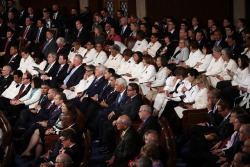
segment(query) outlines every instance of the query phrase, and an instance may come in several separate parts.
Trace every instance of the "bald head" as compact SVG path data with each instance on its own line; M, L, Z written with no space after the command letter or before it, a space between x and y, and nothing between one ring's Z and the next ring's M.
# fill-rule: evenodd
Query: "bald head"
M128 117L130 116L124 115L120 116L117 120L117 124L116 122L117 128L118 130L123 131L127 129L131 126L132 122L130 118Z
M72 160L70 156L66 154L61 154L57 156L56 161L56 165L54 166L59 167L71 167L72 165Z

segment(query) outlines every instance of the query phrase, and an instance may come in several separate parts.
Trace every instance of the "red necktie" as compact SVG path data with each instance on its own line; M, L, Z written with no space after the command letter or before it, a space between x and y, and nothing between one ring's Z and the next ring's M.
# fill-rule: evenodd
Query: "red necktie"
M139 131L143 124L143 121L139 126L137 130L137 133Z
M46 109L49 109L50 105L51 107L52 102L50 102Z
M88 52L89 51L87 51L84 56L84 58L85 58Z
M132 99L131 98L130 96L126 102L128 102Z
M23 37L24 39L28 31L29 28L28 25L23 35Z
M5 46L4 51L5 53L9 42L9 39L8 39Z
M61 49L60 47L56 53L57 55Z
M15 98L16 100L19 99L19 98L23 91L25 87L25 85L22 85L22 86L18 94Z
M52 113L52 116L59 108L58 106Z

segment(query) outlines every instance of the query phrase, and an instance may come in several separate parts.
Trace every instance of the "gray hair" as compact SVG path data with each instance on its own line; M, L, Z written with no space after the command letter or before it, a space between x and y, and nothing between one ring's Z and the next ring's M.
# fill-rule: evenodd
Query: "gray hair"
M86 68L87 70L87 68L92 71L95 71L95 66L93 65L87 65Z
M56 41L57 44L64 44L65 43L65 39L63 37L59 37Z
M11 73L12 71L12 69L10 65L6 65L4 66L6 69L7 70Z
M141 167L152 167L152 163L150 159L147 157L141 157L140 159L136 160L136 166Z
M221 53L222 51L222 47L220 46L214 46L213 48L213 52L214 51Z
M111 50L112 48L115 52L120 53L120 46L116 44L112 45L110 48Z
M106 67L102 65L98 65L99 68L103 73L104 76L106 69Z
M69 155L65 154L61 154L60 156L59 154L58 160L59 158L61 162L59 163L63 163L65 167L71 167L72 165L72 159Z
M56 53L54 52L50 52L52 53L48 53L52 55L52 57L56 59L57 57Z
M148 105L142 105L141 108L142 106L144 110L150 114L152 114L152 108Z
M83 62L82 61L82 59L83 59L81 54L76 54L75 57L77 57L79 61Z
M230 59L232 57L233 53L231 49L229 48L225 48L221 51Z
M123 85L125 89L127 87L127 83L125 79L123 78L119 78L115 81L117 81L119 85Z
M129 128L132 124L132 121L128 118L130 117L122 117L121 120L123 124L129 126Z

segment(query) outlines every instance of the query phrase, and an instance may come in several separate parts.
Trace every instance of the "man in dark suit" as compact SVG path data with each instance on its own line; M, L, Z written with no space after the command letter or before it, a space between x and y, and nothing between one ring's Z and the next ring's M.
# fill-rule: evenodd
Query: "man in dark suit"
M34 41L31 41L30 47L31 51L34 51L39 50L40 45L43 45L46 40L46 36L47 28L45 26L45 20L41 19L39 19L37 20L36 29Z
M52 18L56 21L59 26L60 27L61 27L63 23L62 24L63 18L63 17L62 13L59 12L59 8L58 4L55 4L52 6L53 14Z
M226 42L222 39L222 32L220 30L216 29L214 32L214 36L215 40L212 45L215 46L222 46L220 47L225 48L229 45L226 44L228 43Z
M79 76L83 76L85 72L85 70L82 64L82 56L78 54L76 54L74 58L73 64L70 64L70 65L67 71L67 77L64 79L63 84L60 88L64 90L65 89L67 89L78 84L82 78L82 77Z
M19 5L19 14L18 21L20 26L24 26L25 24L25 20L27 16L28 18L28 14L24 7L25 6Z
M68 43L71 44L77 39L80 39L81 41L81 46L85 46L86 44L90 39L89 33L85 26L84 26L82 21L81 20L77 20L75 23L76 27L76 30L70 33L69 36L70 38L66 40L70 42Z
M37 16L34 12L34 9L32 7L28 7L28 11L27 9L28 13L28 15L31 19L33 23L34 24L38 23L37 22L38 17Z
M43 14L43 19L45 20L46 24L46 28L57 28L60 26L56 23L58 22L56 21L53 19L52 19L49 11L44 11Z
M107 9L105 8L104 7L101 11L102 17L103 15L103 20L105 24L107 23L111 23L109 24L114 25L114 20L110 17Z
M63 83L63 80L66 78L67 74L67 72L69 65L67 62L68 58L67 55L65 55L61 54L59 57L58 62L59 66L58 70L55 70L56 73L55 74L57 75L51 76L46 75L42 78L45 78L43 79L49 81L50 84L52 88L57 88L58 90Z
M227 40L228 45L230 48L232 52L233 53L232 58L233 59L236 61L238 60L239 56L240 56L242 51L239 43L236 42L236 38L233 34L232 36L229 36Z
M14 12L13 13L16 19L17 18L18 18L19 15L18 14L19 12L18 11L14 6L14 1L12 0L8 0L7 3L7 7L6 11L10 12Z
M3 17L0 16L0 36L1 38L6 36L6 32L8 27L3 23Z
M55 41L54 36L53 31L48 30L46 33L46 36L47 40L44 44L42 51L42 52L46 57L47 58L49 53L50 53L54 52L55 54L58 49L58 45L57 47L56 40Z
M47 62L48 62L45 67L44 70L39 70L39 73L44 76L40 77L44 80L45 78L50 77L55 77L59 68L59 64L57 62L57 55L54 53L50 53L47 58ZM48 78L51 79L53 78Z
M2 72L2 76L0 78L0 95L8 88L13 80L13 78L10 74L12 71L11 66L7 65L3 67Z
M172 34L173 38L174 41L178 41L179 39L179 32L180 31L176 30L176 23L172 20L168 22L168 32Z
M128 26L127 18L125 17L123 17L119 20L121 20L121 26L119 30L119 34L122 36L129 36L132 31L131 30L129 24Z
M35 26L32 25L32 22L30 17L27 17L25 20L25 26L23 26L19 35L19 40L25 40L26 44L27 45L29 45L33 40L34 42L35 37L35 33L36 31Z
M109 160L105 161L108 163L107 166L112 166L127 167L128 165L129 160L133 159L136 155L138 155L140 148L140 139L138 134L135 129L131 126L132 122L128 116L127 115L123 115L119 117L116 123L117 128L121 133L121 138L118 145L115 150L112 156Z
M70 51L71 47L66 41L63 37L59 37L56 42L57 42L58 48L57 52L55 53L58 55L65 54L63 55L68 55Z
M199 49L202 51L204 44L206 44L207 43L205 38L204 37L204 33L201 31L197 31L196 34L196 40L199 46Z
M20 64L21 58L21 57L18 53L18 46L14 45L16 46L11 46L10 49L10 54L9 58L7 62L8 65L11 66L12 70L14 71L18 69Z

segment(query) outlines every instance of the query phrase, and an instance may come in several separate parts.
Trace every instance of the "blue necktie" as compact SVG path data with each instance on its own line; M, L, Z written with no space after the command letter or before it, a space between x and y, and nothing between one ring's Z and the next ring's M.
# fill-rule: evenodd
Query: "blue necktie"
M69 75L68 75L64 81L64 85L66 85L66 84L76 69L76 67L73 69L72 70Z
M51 42L48 41L44 47L42 51L43 54L49 44Z
M122 95L123 94L120 94L118 100L118 104L120 102Z

